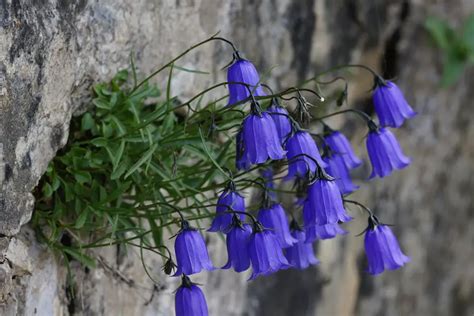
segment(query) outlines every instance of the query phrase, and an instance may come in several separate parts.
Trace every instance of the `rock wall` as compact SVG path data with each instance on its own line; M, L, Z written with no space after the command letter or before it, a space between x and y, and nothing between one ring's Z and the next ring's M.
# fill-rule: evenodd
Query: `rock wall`
M473 210L474 134L472 108L473 70L468 71L459 83L446 90L439 87L441 57L421 26L428 15L441 16L458 25L474 8L472 1L381 1L266 0L258 1L141 0L67 1L1 0L0 8L0 315L173 315L175 281L160 275L160 258L146 257L146 261L159 282L155 286L143 272L137 251L111 247L96 252L101 259L97 268L91 271L75 265L76 285L67 288L65 268L50 252L37 242L26 224L31 216L33 201L32 191L55 152L66 143L70 118L87 107L92 83L110 78L119 68L126 67L132 50L137 56L137 64L143 73L148 73L190 45L220 30L222 35L232 39L263 73L273 67L271 83L276 86L290 85L317 72L342 63L363 63L381 70L386 77L395 77L420 115L397 132L403 148L414 160L412 167L381 181L376 180L356 194L356 198L374 208L387 222L396 224L395 230L412 261L406 268L374 278L365 274L361 238L353 236L364 229L365 220L356 220L348 237L323 242L318 245L319 266L304 272L284 271L273 277L247 282L247 276L218 271L200 275L196 281L203 283L212 315L472 315L474 311L474 270L469 268L474 252ZM185 98L225 77L220 68L229 61L229 48L214 42L187 56L179 65L212 71L212 77L180 73L173 83L173 90ZM371 86L371 78L366 73L353 72L350 99L360 108L371 108L364 92ZM354 142L361 150L365 131L350 121L334 121L352 134ZM217 266L225 260L223 242L218 238L208 241ZM356 174L361 181L368 175L368 168Z

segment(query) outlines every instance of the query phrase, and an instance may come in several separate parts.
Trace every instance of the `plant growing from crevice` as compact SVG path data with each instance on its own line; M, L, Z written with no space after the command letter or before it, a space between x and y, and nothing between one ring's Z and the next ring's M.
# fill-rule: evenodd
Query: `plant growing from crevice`
M374 176L384 177L409 164L392 133L384 127L399 127L415 114L396 85L382 78L370 68L362 65L344 65L327 70L294 87L275 92L261 81L254 65L243 57L229 40L214 35L190 48L139 82L133 58L129 70L121 70L110 82L94 85L94 101L84 114L72 120L68 143L51 162L35 191L36 204L32 222L40 239L63 257L66 263L76 260L91 268L95 266L95 259L89 250L114 245L139 248L144 270L153 279L143 259L143 252L148 251L162 257L165 274L184 274L176 304L177 314L191 309L182 292L198 297L200 312L207 311L201 293L187 276L205 269L212 270L199 227L207 227L213 219L211 231L226 234L228 250L234 269L243 271L252 266L252 277L269 274L284 268L303 267L319 262L307 252L312 248L302 244L335 237L345 232L339 225L352 219L346 212L347 203L357 205L368 212L370 241L366 245L372 272L402 267L406 261L388 262L391 254L401 252L395 239L384 245L377 244L377 234L389 234L389 228L378 220L370 209L355 201L345 198L359 187L346 185L350 178L350 171L362 163L355 155L347 138L341 133L330 128L325 121L336 115L355 114L366 124L369 132L367 143ZM185 101L173 94L171 82L175 72L180 71L202 74L202 71L180 67L176 64L182 56L211 41L221 41L230 45L233 52L226 82L217 83ZM323 77L346 68L358 68L368 71L374 78L374 103L379 123L366 113L351 109L329 112L333 105L341 106L347 101L348 81L340 76L325 81ZM274 182L280 180L294 182L294 190L280 192L295 194L291 236L284 209L278 202L280 191ZM246 206L241 193L251 187L258 188L262 193L261 203ZM166 88L162 91L149 80L163 71L168 71ZM339 82L344 82L343 88L322 97L320 87ZM230 95L226 104L227 94L207 102L209 93L217 94L228 86ZM166 235L176 237L175 257L165 242ZM322 123L319 134L309 130L311 120ZM297 254L303 248L308 262L298 262ZM283 103L295 102L294 111L289 111ZM318 103L318 116L314 118L313 103ZM374 256L383 261L374 263ZM316 89L307 88L312 83Z

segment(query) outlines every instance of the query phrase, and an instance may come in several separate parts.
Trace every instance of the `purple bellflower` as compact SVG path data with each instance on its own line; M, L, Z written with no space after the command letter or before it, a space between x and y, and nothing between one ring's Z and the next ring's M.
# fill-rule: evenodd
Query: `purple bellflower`
M348 194L356 191L359 187L353 183L348 169L343 160L342 155L334 153L330 150L323 158L323 159L327 165L325 169L328 174L333 177L342 194Z
M237 154L238 160L240 156L240 165L260 164L266 162L268 159L277 160L285 158L285 152L281 145L275 125L270 115L266 112L252 111L244 120L242 130L242 147L239 149L243 152Z
M372 128L368 135L366 142L368 153L373 169L370 178L372 178L376 176L383 177L390 175L394 170L406 168L410 164L411 159L403 154L399 144L392 132L384 128Z
M334 238L338 235L343 235L348 232L341 228L338 223L322 225L311 225L311 224L307 226L305 222L306 243L311 243L317 240L321 240Z
M386 127L393 127L398 128L403 124L405 120L413 117L417 114L410 106L407 102L403 94L396 84L392 82L379 79L375 79L375 85L376 87L373 96L373 100L376 112L381 126Z
M316 172L317 164L321 167L326 167L326 163L322 159L320 155L319 150L315 142L309 133L301 130L294 133L287 141L286 145L287 155L289 162L288 173L287 177L291 178L297 176L303 177L307 175L309 171L313 173ZM303 156L305 155L310 157Z
M247 270L250 266L250 258L248 252L248 245L249 239L252 233L252 227L248 224L244 224L237 215L234 215L232 225L229 231L226 236L226 241L228 256L228 262L221 269L228 269L233 267L236 272L241 272Z
M234 182L229 182L228 186L222 193L219 197L217 201L216 211L216 215L213 220L211 226L208 230L210 232L218 232L216 231L224 232L228 229L231 224L233 215L232 213L225 213L230 210L241 211L245 211L245 201L243 197L236 191ZM240 217L243 218L243 214L239 214Z
M236 60L228 69L227 74L227 82L239 82L244 84L234 84L228 83L229 91L229 97L228 106L246 100L250 95L249 89L251 90L254 96L264 96L266 95L263 90L259 83L260 79L257 71L254 65L249 61L240 57L237 52L235 56ZM245 83L248 87L244 85Z
M266 276L276 272L282 269L286 269L291 267L283 254L282 250L276 236L272 231L264 229L260 223L257 220L254 224L253 232L249 240L248 247L252 268L252 273L250 280L254 279L259 276L262 275Z
M277 238L281 248L288 248L298 241L290 235L289 224L285 212L281 204L276 203L266 208L266 207L259 210L258 215L258 219L266 229L268 229L274 232Z
M286 257L288 260L289 264L298 269L305 269L311 265L319 264L319 262L315 256L312 244L306 242L305 232L299 227L295 221L292 221L291 228L291 234L297 241L294 245L286 249Z
M182 274L191 275L199 272L204 269L210 271L215 269L212 264L202 235L197 229L190 227L188 221L183 221L181 229L176 238L175 243L175 252L177 263L177 270L174 276L177 276Z
M340 222L346 222L352 219L345 211L341 194L337 184L323 172L319 172L318 179L308 187L307 198L303 208L303 217L307 226L333 224Z
M410 258L403 254L396 238L390 228L386 225L379 223L376 217L372 215L369 219L369 224L365 234L364 244L368 262L368 272L373 275L379 274L386 270L394 270L399 268L410 261Z
M175 308L176 316L208 316L208 309L204 294L200 288L191 282L191 280L184 274L182 278L182 283L176 292L175 301Z
M288 111L283 107L279 105L277 100L273 98L272 105L266 110L271 116L275 124L281 143L283 144L286 138L290 135L292 128L291 123L288 117L289 115Z
M333 153L340 154L345 164L348 169L352 169L356 168L362 164L362 161L356 156L348 139L343 134L338 131L329 130L329 132L324 138L326 143Z

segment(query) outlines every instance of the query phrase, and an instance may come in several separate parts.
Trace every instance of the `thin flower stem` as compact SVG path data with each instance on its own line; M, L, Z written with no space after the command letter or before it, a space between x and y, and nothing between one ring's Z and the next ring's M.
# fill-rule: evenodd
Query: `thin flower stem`
M371 217L374 216L373 212L367 207L361 203L357 201L347 199L343 199L344 202L347 203L353 204L358 206L365 210Z
M231 45L234 50L235 51L236 51L235 47L230 41L225 39L221 37L217 37L217 36L219 32L217 32L217 33L206 39L200 42L199 42L192 46L187 49L167 63L152 73L143 80L137 85L135 85L129 95L131 96L138 89L152 78L162 71L187 54L191 51L205 44L214 40L220 40L225 42Z
M357 114L367 122L367 123L372 122L372 118L366 113L362 111L355 109L348 109L340 111L339 111L323 116L317 118L315 119L320 121L327 118L338 115L351 112L351 113L355 113Z
M360 68L365 70L371 73L374 77L381 78L374 70L364 65L358 64L347 64L345 65L341 65L334 67L328 69L322 72L311 78L307 79L298 85L299 86L303 86L307 84L312 81L316 81L319 78L325 75L342 69L351 68Z

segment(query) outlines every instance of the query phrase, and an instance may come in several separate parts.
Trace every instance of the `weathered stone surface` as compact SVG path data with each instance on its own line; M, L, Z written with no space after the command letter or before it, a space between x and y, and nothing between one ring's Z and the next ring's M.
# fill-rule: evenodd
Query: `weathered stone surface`
M381 69L387 77L397 76L400 85L420 115L397 132L405 152L414 158L413 166L382 181L377 179L355 195L377 211L386 222L397 224L395 230L412 261L406 268L374 278L365 274L361 237L352 237L364 229L365 220L359 219L349 226L350 235L318 244L319 267L303 272L285 271L273 277L246 282L247 275L218 271L198 275L197 282L203 283L212 315L470 315L474 312L474 270L469 268L474 255L473 181L474 163L472 99L473 73L469 70L458 84L448 89L439 88L441 58L421 26L428 15L438 15L458 24L474 9L473 2L459 0L442 3L418 1L373 1L251 0L222 2L190 0L162 1L145 0L65 1L3 0L0 6L0 235L0 315L173 315L173 290L178 282L160 274L161 259L147 256L145 261L159 281L156 288L144 273L137 250L104 249L96 252L102 259L97 268L90 271L78 266L73 268L77 281L73 300L67 287L65 265L34 239L27 227L17 236L21 226L30 219L33 203L31 192L54 154L67 140L69 122L73 114L81 111L87 103L91 84L109 78L120 68L127 66L131 50L137 54L137 63L143 73L147 73L193 43L221 29L222 35L233 39L246 56L256 62L263 73L273 67L270 82L277 86L288 86L316 72L341 63L362 63ZM172 88L184 98L225 77L220 68L228 62L229 52L225 45L212 43L184 58L179 65L213 71L212 77L179 73ZM371 108L365 93L371 86L371 78L365 72L354 72L350 98L361 108ZM365 131L354 119L334 121L353 135L352 139L362 154ZM225 254L223 242L216 237L208 243L216 265L224 264ZM369 170L365 166L357 174L362 182ZM362 218L355 208L354 216Z

